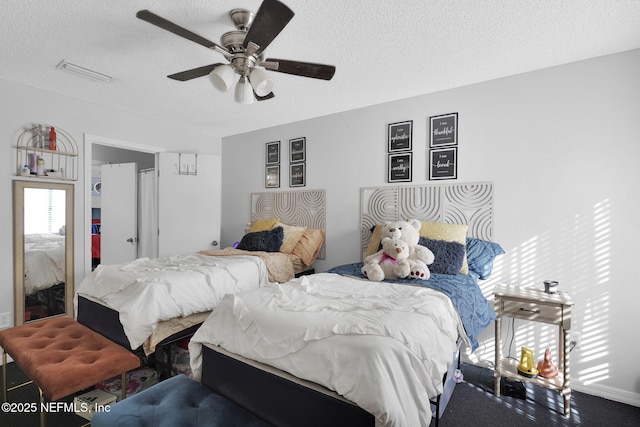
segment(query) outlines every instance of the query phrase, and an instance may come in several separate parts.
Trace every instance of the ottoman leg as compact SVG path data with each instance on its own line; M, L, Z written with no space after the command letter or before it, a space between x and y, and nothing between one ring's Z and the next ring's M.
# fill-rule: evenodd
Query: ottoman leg
M44 397L42 390L38 387L40 399L39 405L40 405L39 411L40 421L40 427L46 427L46 422L45 413L43 410L45 400Z
M125 372L124 371L121 375L121 400L124 400L126 397L126 390L127 386L126 381L127 373Z
M3 402L7 402L7 370L6 366L7 364L7 360L6 353L3 347L2 352L2 366L3 382L2 387L3 385Z

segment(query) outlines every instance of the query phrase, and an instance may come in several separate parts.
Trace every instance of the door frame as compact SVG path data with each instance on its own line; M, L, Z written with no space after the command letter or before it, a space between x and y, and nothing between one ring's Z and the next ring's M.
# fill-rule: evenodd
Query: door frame
M83 238L83 271L82 278L76 283L80 283L82 279L91 273L91 236L88 230L91 230L91 190L92 168L92 157L93 145L100 145L153 154L155 155L155 166L157 169L158 163L158 153L168 151L164 148L146 145L95 135L84 133L84 162L83 185L82 197L84 198L84 205Z

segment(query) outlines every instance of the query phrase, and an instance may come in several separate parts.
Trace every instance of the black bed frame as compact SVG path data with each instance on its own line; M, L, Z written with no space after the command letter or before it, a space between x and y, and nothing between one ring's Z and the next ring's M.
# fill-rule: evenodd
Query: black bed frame
M254 366L203 345L202 350L202 383L215 392L233 401L267 422L280 427L316 426L321 427L329 426L336 427L375 427L375 419L372 414L349 402L334 397ZM443 393L429 403L437 426L455 386L454 373L459 367L460 345L459 340L455 357L443 379Z
M160 371L161 379L165 379L172 375L171 350L170 344L192 337L201 324L200 323L178 332L166 338L156 345L156 352L160 350L164 352L166 363L160 362L160 358L155 357L155 353L147 356L142 348L131 349L129 341L124 332L124 328L120 322L118 312L101 304L78 295L78 310L77 321L114 342L130 350L141 357L144 365L153 366Z
M335 398L279 376L244 363L203 345L202 350L202 383L215 392L231 400L250 411L260 418L278 427L291 427L308 426L327 427L325 426L373 427L375 423L374 416L355 405Z
M120 322L118 312L103 305L78 295L78 312L77 321L127 349L131 349L129 342L124 332L123 326ZM192 336L202 323L199 323L184 330L180 331L161 341L157 346L163 346ZM132 349L134 351L141 350L139 349Z

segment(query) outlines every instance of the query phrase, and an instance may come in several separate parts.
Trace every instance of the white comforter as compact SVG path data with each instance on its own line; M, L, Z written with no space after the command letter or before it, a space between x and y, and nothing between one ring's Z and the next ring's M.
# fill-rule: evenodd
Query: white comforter
M76 293L94 299L119 312L119 317L132 349L138 348L152 333L158 322L174 318L212 310L220 301L225 294L253 289L269 284L265 263L259 258L250 256L215 257L197 254L152 259L142 258L127 264L111 265L101 265L82 281ZM75 302L77 307L77 294Z
M429 398L441 393L443 375L452 359L458 334L466 339L460 319L451 302L444 294L427 288L367 281L331 274L318 274L303 277L280 285L276 284L255 291L226 296L193 337L190 344L191 364L194 375L199 380L202 372L201 345L207 343L220 346L232 352L286 371L298 377L321 384L357 404L374 415L378 426L428 426L431 420Z
M25 276L24 280L25 294L30 295L40 290L47 289L56 284L62 283L66 280L65 271L65 236L57 234L29 234L25 235L24 246L24 272Z

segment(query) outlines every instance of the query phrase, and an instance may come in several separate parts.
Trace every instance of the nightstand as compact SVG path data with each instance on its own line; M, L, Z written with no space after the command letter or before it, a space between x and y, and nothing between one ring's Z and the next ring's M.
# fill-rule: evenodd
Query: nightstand
M564 396L564 414L567 419L570 415L570 399L571 395L569 365L569 353L566 347L569 331L571 327L571 309L573 302L567 293L548 294L541 290L511 285L499 284L494 290L494 309L497 317L495 323L495 354L494 393L496 397L500 397L500 385L501 377L509 377L551 389L557 390ZM559 375L553 379L547 379L539 376L535 378L529 378L519 375L517 371L517 361L503 358L502 353L501 325L502 317L508 317L556 325L559 327L558 365Z

